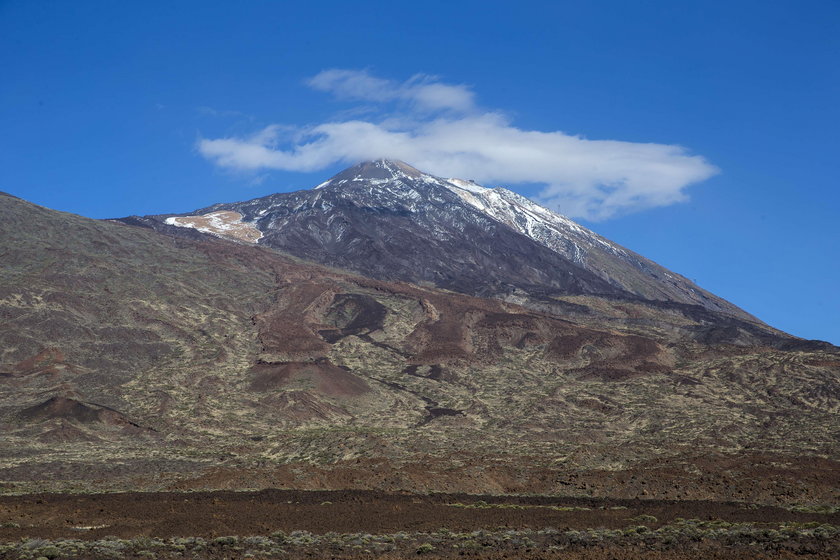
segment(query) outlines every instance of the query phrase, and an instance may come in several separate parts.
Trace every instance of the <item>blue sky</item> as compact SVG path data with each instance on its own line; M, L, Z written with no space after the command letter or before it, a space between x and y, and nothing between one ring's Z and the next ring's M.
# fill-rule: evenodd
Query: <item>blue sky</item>
M833 1L762 1L422 2L53 2L0 1L0 189L52 208L97 218L180 211L312 186L380 145L413 164L439 174L467 174L490 187L502 183L576 217L600 233L692 279L771 324L795 335L840 343L840 195L836 186L840 170L840 3Z

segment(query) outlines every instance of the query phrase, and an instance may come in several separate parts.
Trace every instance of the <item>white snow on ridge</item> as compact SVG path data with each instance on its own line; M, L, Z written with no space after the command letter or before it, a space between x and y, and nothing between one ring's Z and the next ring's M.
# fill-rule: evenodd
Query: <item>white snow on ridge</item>
M454 178L447 179L444 185L478 210L524 234L550 249L560 252L576 262L583 263L587 248L596 245L618 255L627 255L624 250L566 217L539 205L525 197L507 189L499 187L490 189L472 182Z
M459 188L465 190L475 193L482 193L486 191L491 190L486 187L479 185L473 181L468 181L456 178L450 178L445 181Z

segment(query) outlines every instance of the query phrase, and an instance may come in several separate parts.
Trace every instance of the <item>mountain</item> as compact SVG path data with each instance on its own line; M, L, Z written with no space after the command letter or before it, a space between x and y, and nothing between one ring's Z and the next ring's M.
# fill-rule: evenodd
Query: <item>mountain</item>
M472 295L500 297L523 303L554 301L559 297L591 295L696 306L756 324L757 320L736 306L705 291L684 278L505 188L485 188L468 181L431 176L399 161L377 160L353 166L313 189L267 196L244 202L218 204L184 215L167 215L126 219L131 223L142 223L163 231L178 226L265 245L291 255L381 279L423 283Z
M148 219L176 236L111 221L96 221L43 208L0 194L0 489L7 491L293 487L536 493L557 495L735 499L773 503L824 503L836 500L840 479L840 348L785 336L768 328L690 304L653 303L615 292L569 296L588 312L558 314L435 288L363 277L282 254L261 242L276 233L242 220L215 207L216 216L189 219L207 230L240 231L230 240ZM449 216L481 217L448 188L427 195L452 204ZM486 216L498 239L524 244L529 238ZM611 286L593 274L564 286L595 291ZM338 187L325 184L318 205L340 200ZM345 216L377 215L377 209L348 206ZM294 194L310 204L311 193Z

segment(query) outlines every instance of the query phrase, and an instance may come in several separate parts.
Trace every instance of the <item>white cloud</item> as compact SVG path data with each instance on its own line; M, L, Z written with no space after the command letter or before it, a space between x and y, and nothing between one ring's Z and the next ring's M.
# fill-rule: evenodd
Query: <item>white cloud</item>
M352 164L362 160L381 158L399 159L438 176L469 178L485 184L535 183L544 185L539 201L567 215L597 220L637 210L676 203L686 199L685 187L713 176L718 170L703 158L675 145L587 139L557 131L547 132L518 129L501 113L477 110L472 92L464 86L443 84L427 76L416 76L402 84L353 70L327 70L310 79L310 85L343 99L397 105L396 112L367 120L339 120L306 127L270 126L247 138L200 139L199 153L222 167L244 170L316 171L338 163Z
M414 110L435 111L447 110L468 111L474 109L474 94L468 87L461 85L451 85L440 83L432 76L418 74L403 83L377 78L364 71L339 69L332 69L323 71L306 82L315 89L333 93L337 98L358 101L383 102L401 101L409 103Z

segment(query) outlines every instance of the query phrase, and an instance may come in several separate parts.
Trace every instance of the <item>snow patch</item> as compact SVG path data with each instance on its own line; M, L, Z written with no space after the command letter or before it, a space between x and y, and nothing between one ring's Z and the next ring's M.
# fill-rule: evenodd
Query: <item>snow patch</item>
M177 216L166 218L165 223L173 226L190 228L221 237L229 238L256 244L264 235L254 224L242 221L242 215L237 212L223 210L209 213L198 216Z
M469 191L475 193L482 193L491 189L489 189L478 184L473 181L469 181L461 179L455 178L450 178L446 180L449 184L456 186L461 189Z

